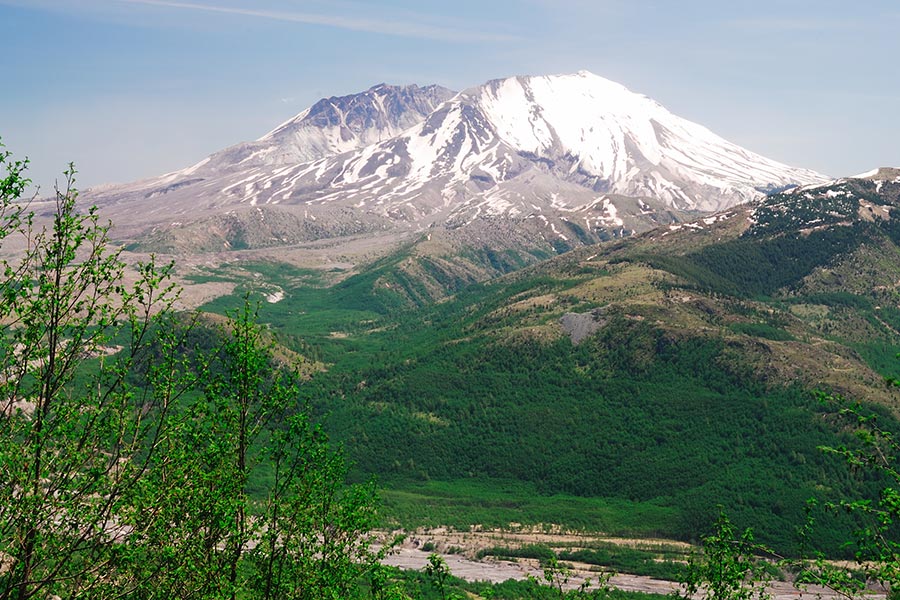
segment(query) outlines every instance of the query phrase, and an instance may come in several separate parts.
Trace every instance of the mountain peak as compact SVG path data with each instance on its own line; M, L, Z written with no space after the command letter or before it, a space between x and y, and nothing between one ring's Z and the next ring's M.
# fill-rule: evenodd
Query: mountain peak
M323 98L255 141L238 144L216 153L193 166L173 174L192 177L215 176L225 172L255 168L271 168L298 164L353 150L388 139L421 122L442 103L455 95L454 91L435 85L420 87L416 85L391 85L381 82L360 93Z
M299 128L310 126L317 128L344 125L355 131L373 128L378 129L388 128L396 133L419 122L439 104L453 96L455 92L439 86L397 85L379 83L360 93L324 98L267 134L260 140L292 134ZM385 138L378 134L378 140L366 139L369 143Z
M569 78L567 79L582 80L588 84L613 86L620 89L630 91L625 85L597 74L586 69L582 69L574 73L564 73L553 75L543 76L550 79Z
M630 91L625 86L586 71L577 74L522 77L495 80L466 92L479 106L502 140L519 152L538 157L546 163L570 169L566 177L596 190L629 196L658 198L678 209L717 210L758 197L760 189L794 183L817 183L827 179L814 172L792 168L765 158L726 141L702 126L678 117L650 98Z
M181 212L195 211L201 202L212 211L224 206L280 204L311 215L337 210L392 223L407 232L436 225L459 228L487 220L505 220L538 232L542 240L562 240L560 247L628 234L680 218L681 210L715 211L764 196L762 190L825 182L823 175L774 162L724 140L702 126L673 115L660 104L619 84L584 70L573 74L510 77L491 81L458 94L439 86L377 84L362 93L324 98L257 141L228 148L196 166L132 188L147 197L165 194L171 211L178 204Z

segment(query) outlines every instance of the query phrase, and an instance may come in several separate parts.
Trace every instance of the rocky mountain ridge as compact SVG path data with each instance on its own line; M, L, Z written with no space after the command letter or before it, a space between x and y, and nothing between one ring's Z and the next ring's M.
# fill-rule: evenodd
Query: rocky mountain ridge
M787 167L726 142L700 126L674 116L652 100L586 71L571 75L511 78L493 81L457 94L437 86L377 86L357 95L322 100L258 140L226 149L187 169L132 184L89 189L84 200L97 204L116 222L122 237L154 250L148 239L172 238L174 247L187 222L194 231L204 219L220 220L224 214L249 215L253 208L279 207L296 220L334 222L336 226L308 228L320 239L368 231L420 232L436 226L468 239L467 229L495 220L509 221L529 231L540 251L559 249L630 234L685 219L687 211L714 211L757 198L774 189L825 182L826 178L812 171ZM236 247L223 239L221 250ZM334 215L348 215L350 226Z

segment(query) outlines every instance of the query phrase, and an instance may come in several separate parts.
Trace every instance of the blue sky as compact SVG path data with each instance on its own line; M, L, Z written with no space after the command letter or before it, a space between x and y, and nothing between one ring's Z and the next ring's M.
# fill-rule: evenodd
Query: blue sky
M652 97L680 116L699 122L726 138L777 160L839 176L900 163L900 79L896 62L900 57L900 3L895 0L501 0L328 0L0 0L0 137L9 150L32 159L31 176L46 192L69 161L76 162L81 186L126 181L184 167L225 146L258 137L322 97L358 92L378 83L438 83L457 90L510 75L563 73L586 69Z

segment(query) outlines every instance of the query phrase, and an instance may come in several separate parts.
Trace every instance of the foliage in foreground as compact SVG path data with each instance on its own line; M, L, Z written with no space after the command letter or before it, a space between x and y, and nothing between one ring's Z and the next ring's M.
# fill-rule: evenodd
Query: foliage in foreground
M755 543L750 529L738 532L722 511L716 523L714 533L702 538L702 552L690 558L682 580L683 599L693 598L700 594L713 600L765 600L771 597L766 588L776 568L793 573L795 585L802 590L809 585L818 585L848 599L865 597L877 585L892 600L900 599L900 470L898 464L900 445L894 432L883 426L880 416L839 396L819 392L818 397L832 412L838 426L853 433L856 443L838 446L823 446L819 450L841 456L857 475L879 483L881 487L876 497L866 497L826 503L831 513L850 514L856 518L857 527L847 545L853 547L856 568L833 563L823 551L810 551L810 533L818 525L814 517L815 499L808 501L806 523L798 528L803 554L795 558L778 557L770 549ZM888 385L899 386L900 381L888 378ZM774 562L761 559L761 555L778 558Z
M7 174L0 182L0 241L18 237L22 252L0 264L0 582L0 599L62 598L351 598L359 592L359 581L373 570L379 556L371 548L375 500L371 485L345 486L346 466L298 401L298 380L293 371L273 364L250 306L234 314L231 324L220 332L222 344L210 354L188 349L190 325L173 313L176 291L167 284L169 269L150 262L134 266L138 277L128 285L127 266L113 247L96 212L78 213L71 167L64 191L58 191L51 225L41 229L21 198L28 183L23 174L27 163L1 155ZM255 502L249 493L250 477L264 465L268 480Z
M763 548L754 542L752 531L748 528L739 533L723 511L715 522L713 533L703 537L701 553L693 555L689 560L682 579L682 597L686 600L702 596L711 600L767 600L771 597L766 590L766 584L771 580L771 576L757 555Z
M818 552L808 564L803 565L798 578L801 583L812 583L825 586L848 598L856 597L865 591L867 583L875 582L888 592L890 600L900 599L900 461L900 444L895 433L884 425L884 414L880 415L863 408L860 404L847 402L844 398L822 393L819 398L834 409L838 425L852 432L857 443L834 447L824 446L820 450L841 456L858 476L874 479L881 484L877 497L847 499L827 504L832 513L849 513L856 517L859 524L848 544L852 545L858 569L856 573L833 566L822 552ZM889 377L887 385L900 386L900 381ZM815 524L810 520L805 529L811 529Z

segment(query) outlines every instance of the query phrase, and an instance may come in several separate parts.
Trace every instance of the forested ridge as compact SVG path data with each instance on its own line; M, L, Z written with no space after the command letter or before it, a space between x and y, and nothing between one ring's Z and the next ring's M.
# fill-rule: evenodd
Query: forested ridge
M645 521L646 532L693 539L712 523L721 505L743 526L752 525L759 539L788 552L799 549L797 530L808 498L831 499L872 493L882 481L851 476L842 460L818 448L852 443L852 436L833 422L831 411L811 394L816 389L832 390L879 402L893 402L881 378L897 373L898 326L890 289L862 285L871 256L897 241L894 220L860 220L787 236L788 222L798 229L815 216L805 204L801 215L760 218L762 224L743 232L727 221L709 232L686 231L661 240L658 234L571 253L485 284L467 285L446 302L422 306L404 304L402 288L381 285L409 250L333 287L296 286L280 304L263 308L263 319L285 335L302 335L329 367L303 390L356 461L358 473L376 473L384 486L413 491L433 480L482 485L508 480L529 482L537 493L606 498L661 507L658 518ZM593 316L598 332L576 345L561 330L558 318L567 313ZM837 553L852 524L838 519L819 529L817 542ZM880 255L888 274L895 268L889 255ZM876 408L889 423L894 423L891 409ZM230 303L224 298L209 307L219 311ZM791 199L776 195L769 202L783 204ZM824 202L817 210L833 213L834 207Z

